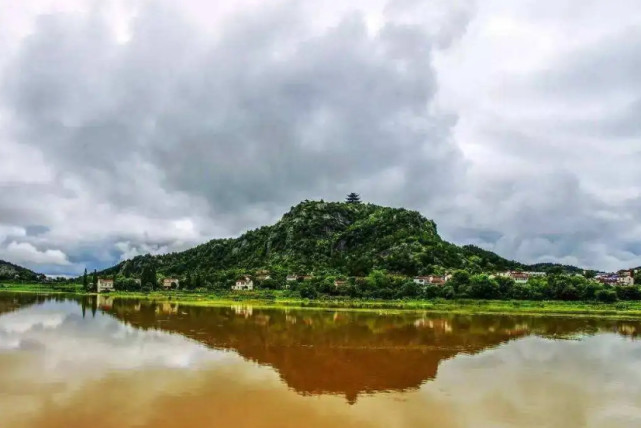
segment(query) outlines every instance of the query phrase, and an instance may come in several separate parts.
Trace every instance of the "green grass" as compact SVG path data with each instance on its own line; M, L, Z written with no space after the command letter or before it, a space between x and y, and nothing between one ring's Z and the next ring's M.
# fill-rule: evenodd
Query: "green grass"
M0 291L29 292L56 293L82 293L83 291L82 285L78 284L37 283L36 283L0 283Z
M249 292L217 292L155 291L150 293L118 291L106 294L113 297L163 301L169 300L180 303L199 306L226 306L241 303L261 307L283 307L376 310L418 310L432 312L442 312L472 314L527 314L577 316L596 316L641 319L641 301L622 301L614 303L551 301L476 300L446 300L442 299L428 300L377 300L355 299L344 297L326 297L310 300L293 297L287 291L271 291L261 290ZM1 284L0 292L17 292L51 294L91 295L93 293L85 293L80 285L58 284Z

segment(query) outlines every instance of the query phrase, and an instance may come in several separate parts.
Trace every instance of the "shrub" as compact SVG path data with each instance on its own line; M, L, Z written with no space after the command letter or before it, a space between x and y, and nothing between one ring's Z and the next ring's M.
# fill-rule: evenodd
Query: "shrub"
M430 284L425 287L424 293L425 297L429 299L433 299L439 297L441 294L441 288L437 286L433 285ZM448 288L452 289L452 293L454 291L452 287L448 286Z
M595 295L598 301L606 303L611 303L617 301L617 294L614 290L608 289L605 289L597 291Z
M518 283L514 285L512 289L510 294L513 299L522 300L533 300L534 293L531 287L527 284Z
M622 300L641 300L641 289L637 286L621 286L616 288L616 293L618 298Z
M301 297L307 299L315 299L318 295L317 291L316 290L313 286L306 284L299 286L299 292Z
M417 284L416 284L412 281L406 281L401 288L399 293L401 297L417 297L421 294L421 290Z
M498 298L500 294L499 286L495 281L491 279L486 275L480 274L482 275L474 275L470 280L469 293L471 297L483 299L491 299Z
M444 286L440 288L440 296L446 299L451 299L455 298L456 294L454 288L448 285L449 286Z

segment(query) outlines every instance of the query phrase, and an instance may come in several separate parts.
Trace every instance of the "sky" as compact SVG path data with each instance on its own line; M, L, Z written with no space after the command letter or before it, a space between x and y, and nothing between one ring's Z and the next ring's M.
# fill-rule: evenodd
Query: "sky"
M104 268L134 255L184 250L213 238L239 236L243 231L277 221L290 207L305 199L342 200L348 192L358 192L366 202L418 210L437 223L440 236L458 244L475 244L511 259L529 263L556 262L609 271L641 264L641 192L641 72L641 4L636 0L514 0L369 0L310 2L287 0L212 2L201 0L0 0L0 258L47 274L76 275L86 268Z

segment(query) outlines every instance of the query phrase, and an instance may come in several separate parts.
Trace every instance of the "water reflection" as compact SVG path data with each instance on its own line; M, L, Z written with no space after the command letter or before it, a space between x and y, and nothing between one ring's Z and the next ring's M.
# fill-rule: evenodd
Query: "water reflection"
M474 354L514 339L533 334L545 337L559 338L607 331L636 337L640 323L594 319L506 316L421 315L414 312L383 316L370 312L260 309L239 305L228 308L214 308L181 306L175 303L157 303L107 299L98 302L99 308L129 324L142 329L157 328L186 336L216 349L232 349L247 359L276 369L288 386L302 394L340 394L353 403L360 394L382 391L403 391L417 388L424 382L435 378L440 362L461 353Z
M0 426L114 426L135 425L154 426L210 426L214 419L218 426L337 426L415 427L420 426L639 426L641 403L641 342L634 341L640 328L639 322L514 316L467 316L406 313L382 316L374 313L300 310L269 310L240 305L227 308L209 308L108 298L75 300L49 299L26 295L8 298L0 297L0 367Z

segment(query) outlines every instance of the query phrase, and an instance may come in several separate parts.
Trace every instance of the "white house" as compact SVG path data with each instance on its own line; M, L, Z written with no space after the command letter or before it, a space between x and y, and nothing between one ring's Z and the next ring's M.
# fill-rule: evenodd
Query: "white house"
M261 281L267 280L272 278L271 277L270 272L267 270L260 270L256 272L256 278Z
M430 275L428 276L418 276L413 279L413 282L419 285L425 285L429 284L436 285L444 285L451 277L451 275L442 276L434 275Z
M543 277L547 275L547 273L545 272L533 271L529 271L527 272L523 272L526 274L530 277Z
M99 278L97 282L97 292L99 293L103 291L110 291L114 290L114 281L113 279L103 278Z
M631 271L620 271L618 274L617 280L617 284L620 285L629 286L634 285L634 278Z
M177 288L179 285L179 280L176 278L164 278L162 284L163 288L167 289L171 288L175 286Z
M430 283L430 277L428 276L418 276L413 279L413 282L419 285L425 285L429 283Z
M248 276L245 276L235 281L237 282L231 287L231 289L236 291L245 290L253 290L254 287L252 279Z
M518 284L523 284L527 283L529 279L529 275L527 273L521 272L511 272L510 277Z
M297 275L291 274L286 276L286 281L296 281L298 277Z
M501 272L495 275L499 277L509 278L513 279L515 283L524 284L528 282L530 276L532 276L530 272L512 271L507 271L505 272ZM535 276L540 276L537 272ZM489 276L492 277L494 276Z

